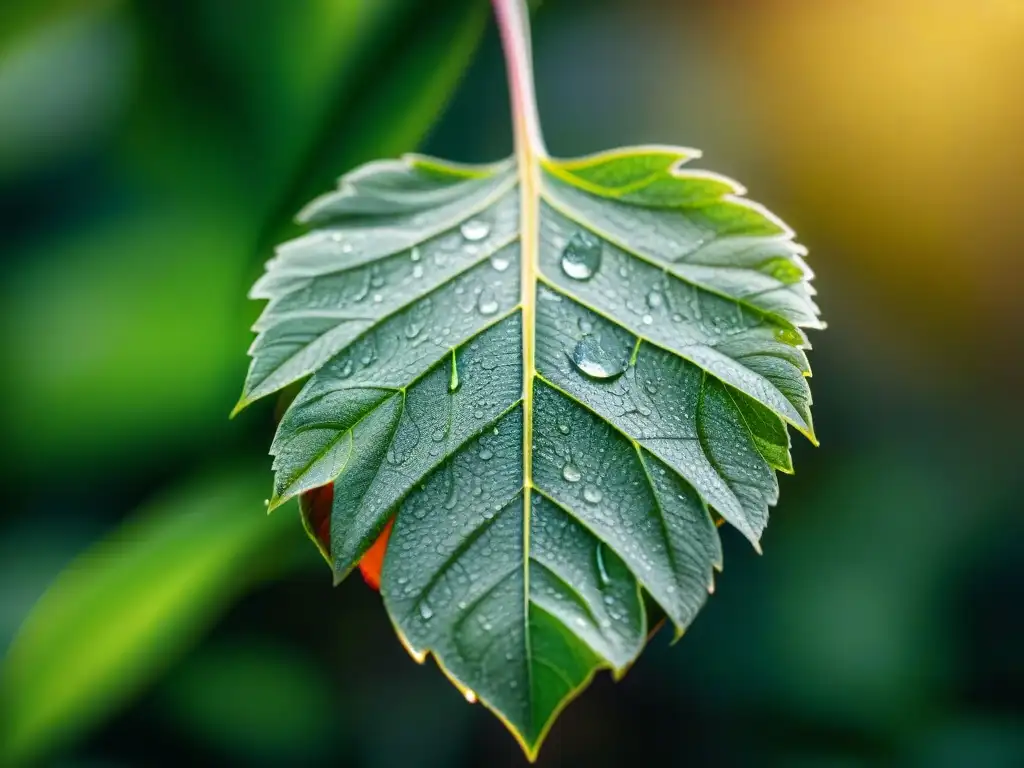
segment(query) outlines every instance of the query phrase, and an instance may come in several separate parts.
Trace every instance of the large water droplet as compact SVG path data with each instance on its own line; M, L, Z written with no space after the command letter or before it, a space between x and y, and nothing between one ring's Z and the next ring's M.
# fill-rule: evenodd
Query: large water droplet
M568 424L559 424L558 428L562 435L568 435L570 431L570 428Z
M490 259L490 263L493 269L499 272L503 272L507 270L510 265L510 260L499 253L493 255Z
M418 246L413 246L410 252L410 257L413 262L417 262L421 260L421 255L420 250Z
M662 294L656 290L651 290L647 296L647 304L652 309L657 309L662 305L663 301Z
M579 481L581 479L582 475L578 467L570 462L564 465L562 473L564 479L568 482L574 483Z
M603 346L598 337L592 336L587 336L576 344L570 358L578 370L590 377L600 379L610 379L622 374L627 367L628 359L621 348L610 350Z
M493 293L486 289L480 293L478 300L478 309L481 314L486 315L493 315L498 311L499 305Z
M603 495L600 489L592 485L588 485L584 488L583 495L585 501L591 504L597 504L602 500Z
M464 692L464 697L467 702L471 704L476 703L477 699L476 694L472 690L466 689Z
M482 240L487 237L490 232L490 225L485 221L478 219L471 219L461 224L460 231L463 237L468 241L474 242Z
M428 620L433 617L434 613L428 604L422 603L419 610L421 616L424 620Z
M493 451L487 448L483 448L479 453L479 457L482 461L486 461L490 460L493 456Z
M412 274L414 279L418 279L422 278L424 273L424 267L420 264L416 264L413 268Z
M602 242L595 236L587 232L577 231L569 240L562 253L561 266L566 275L577 280L588 280L597 272L600 266L602 254Z
M612 582L606 568L603 555L603 548L601 543L598 543L596 550L596 563L599 576L602 586L607 586Z

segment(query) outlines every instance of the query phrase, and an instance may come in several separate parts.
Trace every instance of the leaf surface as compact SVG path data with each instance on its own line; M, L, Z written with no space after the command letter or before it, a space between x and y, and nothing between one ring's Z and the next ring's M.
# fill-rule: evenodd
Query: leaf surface
M274 504L333 482L334 499L323 547L338 580L348 573L393 519L380 588L395 628L415 656L431 653L458 686L496 711L533 755L557 711L603 667L620 674L638 657L648 629L641 592L649 594L682 633L704 602L722 557L712 510L756 545L778 496L775 470L791 471L787 423L813 439L804 328L821 328L802 249L779 219L741 197L740 186L715 174L683 169L695 150L641 146L570 160L539 159L534 186L514 161L470 167L417 155L370 163L342 178L337 190L310 203L300 217L313 231L281 247L251 294L269 301L258 323L243 403L309 376L279 425L274 444Z
M337 189L311 202L299 216L313 231L281 247L250 295L269 301L256 324L251 367L239 406L306 378L280 423L271 450L276 475L271 507L303 494L306 526L341 580L389 530L379 586L401 641L419 661L429 653L469 701L479 699L506 724L532 760L558 712L604 667L621 676L642 650L648 630L645 593L682 634L710 592L722 556L715 522L728 521L756 546L779 494L775 471L792 471L787 424L814 440L805 329L821 327L803 251L790 229L726 177L686 167L699 152L662 145L621 149L568 160L551 159L544 149L533 96L526 8L521 0L493 0L509 72L516 156L506 162L469 166L418 155L370 163L342 177Z

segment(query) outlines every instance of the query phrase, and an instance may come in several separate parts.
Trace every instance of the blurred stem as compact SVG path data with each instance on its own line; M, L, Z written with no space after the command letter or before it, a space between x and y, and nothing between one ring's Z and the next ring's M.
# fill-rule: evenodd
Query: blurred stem
M526 158L536 160L546 156L537 110L532 69L532 54L528 11L525 0L492 0L503 49L508 76L517 155L521 161Z

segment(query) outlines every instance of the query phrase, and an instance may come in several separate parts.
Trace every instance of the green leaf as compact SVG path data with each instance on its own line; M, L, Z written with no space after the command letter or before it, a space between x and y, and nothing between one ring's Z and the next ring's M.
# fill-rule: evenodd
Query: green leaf
M294 557L285 530L295 529L286 516L270 521L262 512L260 483L252 471L235 471L193 482L148 508L77 558L57 578L30 613L0 667L0 765L23 765L37 762L96 724L165 668L244 590L274 574Z
M775 470L791 471L787 423L814 440L804 328L821 328L802 248L782 221L745 198L739 184L712 173L684 168L698 152L661 145L621 149L566 161L546 156L532 109L525 36L515 28L516 2L498 0L497 6L512 74L517 159L472 167L416 155L368 164L341 178L338 189L313 201L299 216L314 231L281 246L250 295L269 301L257 323L252 363L239 406L309 376L282 419L271 449L276 474L272 505L333 482L327 553L337 579L345 577L393 518L380 588L398 635L418 660L430 652L455 684L501 717L532 759L557 713L603 667L621 676L641 651L649 628L642 595L646 591L682 634L704 602L722 557L712 511L757 545L778 492Z

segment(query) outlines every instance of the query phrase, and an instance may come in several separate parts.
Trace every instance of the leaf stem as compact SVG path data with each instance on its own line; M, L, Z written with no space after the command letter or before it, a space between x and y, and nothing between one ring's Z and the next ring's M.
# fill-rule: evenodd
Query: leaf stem
M492 0L503 49L508 78L517 154L522 161L524 154L535 160L545 157L546 152L540 126L536 102L532 64L532 51L528 12L525 0Z

